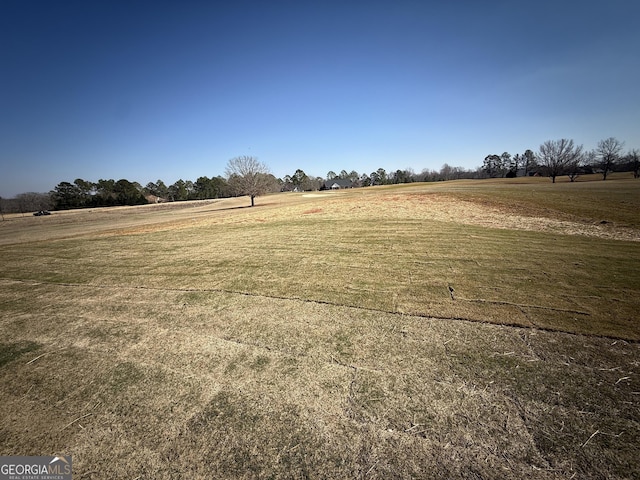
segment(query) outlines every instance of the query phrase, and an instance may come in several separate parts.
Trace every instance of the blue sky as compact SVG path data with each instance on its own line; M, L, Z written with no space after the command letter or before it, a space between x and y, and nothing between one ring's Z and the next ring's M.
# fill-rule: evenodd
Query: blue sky
M255 155L280 178L301 168L309 175L325 176L329 170L369 173L378 169L439 169L445 163L475 169L489 153L535 151L545 140L565 137L592 149L599 140L612 136L626 142L626 148L640 148L640 28L640 3L635 0L579 1L375 1L175 1L4 1L0 3L0 195L7 197L26 191L46 192L62 181L126 178L144 184L161 178L165 183L222 175L228 160L237 155Z

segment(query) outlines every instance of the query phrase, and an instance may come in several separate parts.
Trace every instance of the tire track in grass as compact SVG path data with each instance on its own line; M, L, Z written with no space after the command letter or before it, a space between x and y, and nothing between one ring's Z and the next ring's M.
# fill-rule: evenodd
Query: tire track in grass
M334 302L327 300L308 299L293 296L291 297L248 292L219 288L175 288L140 286L127 286L88 284L62 283L17 279L3 277L1 280L34 286L41 285L48 285L75 288L88 288L140 290L174 292L216 293L306 303L353 309L359 311L375 312L411 318L456 321L493 325L498 325L526 330L534 329L541 331L570 334L570 335L628 341L632 343L640 343L637 340L621 336L574 332L564 329L534 325L528 326L517 323L503 321L497 322L479 318L456 316L433 316L422 314L401 312L371 307L366 307ZM540 309L590 316L588 312L550 307L480 299L464 299L456 296L456 301L467 301L473 303L486 303L500 305L515 306L519 308L529 308Z

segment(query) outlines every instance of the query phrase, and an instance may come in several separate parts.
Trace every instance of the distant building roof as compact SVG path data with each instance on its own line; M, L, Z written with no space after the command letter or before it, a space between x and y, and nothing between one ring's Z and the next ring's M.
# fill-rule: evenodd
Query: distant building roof
M335 178L335 179L328 180L324 182L324 189L335 189L352 188L352 183L350 180L346 179Z

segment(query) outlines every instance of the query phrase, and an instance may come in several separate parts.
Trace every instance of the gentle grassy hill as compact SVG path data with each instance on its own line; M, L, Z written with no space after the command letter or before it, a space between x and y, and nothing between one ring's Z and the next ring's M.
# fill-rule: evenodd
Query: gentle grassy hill
M17 217L0 224L0 323L4 337L0 345L0 449L6 454L72 453L75 474L89 478L261 478L286 477L341 478L479 477L486 478L630 478L639 467L634 445L640 444L638 386L640 325L640 182L625 178L597 181L582 177L580 182L551 184L548 179L463 181L381 187L337 192L274 195L258 199L256 208L245 208L246 199L55 213L49 217Z

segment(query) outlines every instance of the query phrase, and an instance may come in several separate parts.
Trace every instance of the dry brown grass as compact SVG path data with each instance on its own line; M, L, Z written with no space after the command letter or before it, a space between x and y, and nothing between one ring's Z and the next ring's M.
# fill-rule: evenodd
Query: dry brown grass
M258 208L248 209L231 200L181 208L68 213L29 219L3 227L0 308L0 451L4 454L72 453L75 478L632 478L637 473L640 411L637 382L640 364L637 326L634 321L639 299L637 232L632 225L602 224L603 236L569 212L561 221L583 226L578 229L527 223L537 209L507 208L500 202L473 201L479 194L455 183L449 191L428 186L266 197Z

